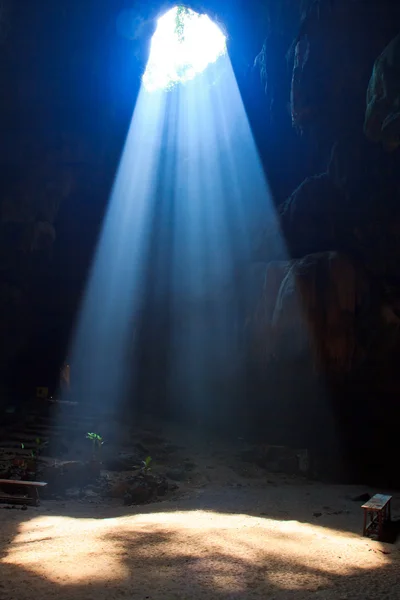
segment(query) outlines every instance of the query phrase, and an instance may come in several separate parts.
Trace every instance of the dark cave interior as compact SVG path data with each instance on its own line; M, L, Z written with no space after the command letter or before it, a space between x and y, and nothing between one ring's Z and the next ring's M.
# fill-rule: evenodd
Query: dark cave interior
M239 278L245 291L238 320L240 354L246 373L239 392L236 380L222 382L222 393L205 402L205 423L226 430L245 429L276 444L302 445L346 464L351 474L400 485L394 467L399 453L400 265L400 6L387 0L267 0L211 0L184 4L220 22L227 33L229 55L275 205L289 257L280 254L267 222L260 225L251 263L241 267ZM2 0L0 50L2 93L0 97L1 144L0 293L0 385L3 406L33 396L36 386L45 385L55 392L84 290L122 148L140 86L157 17L176 3L97 0L74 2L42 0ZM150 295L140 328L139 379L124 409L133 413L150 412L184 414L180 401L173 405L166 393L169 315ZM305 320L313 342L292 351ZM292 300L294 281L300 292L302 316L295 320Z

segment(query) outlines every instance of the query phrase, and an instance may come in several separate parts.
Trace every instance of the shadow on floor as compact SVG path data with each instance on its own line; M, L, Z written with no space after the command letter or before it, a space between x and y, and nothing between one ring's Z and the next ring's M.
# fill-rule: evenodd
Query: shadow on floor
M45 600L111 600L127 597L139 600L195 600L199 599L236 600L273 598L277 600L309 600L311 595L329 600L350 597L354 600L365 600L368 589L368 598L391 597L397 581L400 563L398 550L354 536L338 537L318 525L312 526L291 521L281 527L263 529L263 522L274 520L257 517L256 523L242 514L201 512L180 509L185 518L181 524L177 511L158 504L131 515L113 512L102 518L93 518L93 510L82 510L76 515L58 515L43 508L38 511L7 511L7 517L1 520L1 565L0 600L27 600L36 597Z

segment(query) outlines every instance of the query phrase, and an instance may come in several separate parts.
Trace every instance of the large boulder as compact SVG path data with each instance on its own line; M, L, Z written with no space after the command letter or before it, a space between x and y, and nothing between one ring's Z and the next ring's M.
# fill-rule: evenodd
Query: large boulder
M279 208L282 232L291 257L300 258L308 254L334 250L357 257L370 273L383 277L395 275L398 271L400 260L400 247L398 234L400 219L400 156L398 152L389 155L378 146L370 144L361 133L357 136L344 136L333 146L327 172L307 178L300 185Z
M277 262L266 265L264 283L259 295L259 303L253 319L253 340L256 344L258 356L263 355L264 359L294 360L311 351L317 363L332 371L348 372L361 350L357 344L357 330L360 308L369 301L369 286L363 271L345 255L334 252L311 254L299 260Z
M291 51L293 63L291 94L291 112L293 125L300 130L306 130L312 128L319 139L331 136L332 142L339 133L350 129L356 131L362 125L365 91L371 71L371 66L377 55L397 32L400 10L398 4L389 0L383 0L379 3L342 0L330 1L317 1L303 2L303 11L298 34L293 41ZM385 27L380 26L381 19L385 19Z
M335 184L327 172L306 179L279 208L282 230L286 242L291 256L298 257L317 252L342 248L345 241L343 234L344 224L342 217L345 210L345 199L343 193Z
M373 141L382 143L385 149L389 151L397 149L400 144L400 33L390 42L376 60L374 64L367 91L367 104L365 116L364 129L366 136Z

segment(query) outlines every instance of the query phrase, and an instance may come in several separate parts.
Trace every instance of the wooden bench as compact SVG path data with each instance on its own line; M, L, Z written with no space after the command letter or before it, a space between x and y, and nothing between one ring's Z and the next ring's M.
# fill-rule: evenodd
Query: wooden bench
M362 505L364 512L363 536L374 534L376 533L379 541L382 537L383 527L386 522L391 520L391 504L392 496L381 494L375 494L369 501Z
M12 486L22 488L26 488L27 494L26 496L22 495L11 495L5 494L0 491L0 502L5 502L30 504L35 506L39 506L39 493L38 489L47 486L47 482L26 481L6 479L0 479L0 489L7 486Z

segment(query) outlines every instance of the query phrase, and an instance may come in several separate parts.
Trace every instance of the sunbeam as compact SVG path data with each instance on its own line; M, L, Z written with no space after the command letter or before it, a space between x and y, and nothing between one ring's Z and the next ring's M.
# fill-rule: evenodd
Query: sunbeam
M259 158L228 54L224 54L193 80L168 92L147 90L142 84L124 149L78 323L72 349L72 390L74 399L108 410L115 409L127 393L134 377L146 370L149 379L164 378L166 394L179 405L179 410L189 411L199 418L212 406L217 411L215 400L229 395L232 401L241 388L241 373L235 328L243 292L236 283L236 272L250 261L252 239L265 222L278 226L267 182ZM141 370L134 352L138 345L135 335L145 321L146 343L152 347Z
M145 257L150 241L151 219L154 213L157 183L156 177L163 122L165 115L165 96L158 94L148 95L142 90L139 95L125 145L96 254L94 258L92 270L82 306L71 353L73 378L72 395L75 401L86 400L89 404L94 403L100 408L106 406L110 398L114 400L126 390L131 344L135 329L135 318L140 310L143 291Z
M268 222L278 228L272 201L229 58L226 54L218 60L218 64L186 86L176 90L176 139L181 152L176 164L174 205L179 225L175 230L174 257L171 263L175 303L172 351L170 355L176 388L172 396L189 400L184 409L197 412L199 419L202 412L210 409L217 410L216 395L220 400L220 410L224 410L223 396L228 394L231 404L240 389L242 366L240 363L234 326L243 294L234 281L238 269L251 260L252 242L261 223ZM186 300L187 310L183 315L180 304L183 295Z

